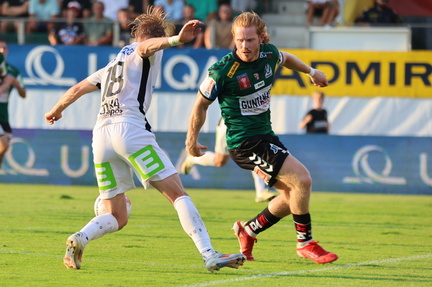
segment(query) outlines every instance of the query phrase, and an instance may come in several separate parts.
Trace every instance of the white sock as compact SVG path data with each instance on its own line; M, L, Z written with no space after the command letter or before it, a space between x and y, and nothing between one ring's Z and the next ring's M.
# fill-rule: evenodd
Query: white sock
M253 171L251 172L254 180L255 189L256 191L256 196L259 196L263 191L267 190L267 187L263 180L254 172Z
M297 242L297 248L302 248L306 246L307 245L309 244L307 243L314 241L313 237L312 239L305 242Z
M207 151L203 156L197 157L193 157L193 163L198 165L205 166L215 166L214 157L215 159L215 153L210 151Z
M118 223L116 219L112 214L108 213L94 217L89 223L79 231L82 232L86 235L88 241L84 243L86 243L91 240L97 239L108 233L114 232L118 230Z
M249 236L253 237L257 237L257 234L253 232L253 231L249 226L245 226L244 229Z
M199 213L194 204L189 196L181 196L174 201L174 207L178 213L179 219L184 231L191 237L195 244L198 250L204 258L210 257L215 252L211 244L210 238L204 223L201 218Z

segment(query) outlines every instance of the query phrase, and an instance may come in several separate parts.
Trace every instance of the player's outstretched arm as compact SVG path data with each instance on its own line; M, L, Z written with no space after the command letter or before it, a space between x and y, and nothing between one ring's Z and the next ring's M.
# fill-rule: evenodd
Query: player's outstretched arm
M328 82L325 75L322 71L315 69L314 69L306 64L300 59L294 55L290 54L286 52L282 52L282 53L284 57L284 61L281 65L284 67L300 72L302 72L306 74L308 74L311 79L311 80L315 86L322 87L328 86Z
M142 58L146 58L152 56L156 52L160 50L179 45L192 41L198 34L201 30L200 26L205 24L198 20L190 20L185 24L181 30L178 35L173 36L169 37L164 37L144 39L142 41L137 48L137 52Z
M86 78L79 83L73 86L64 94L50 111L45 114L45 120L51 125L62 117L62 112L70 105L83 95L97 90L98 87L89 82Z

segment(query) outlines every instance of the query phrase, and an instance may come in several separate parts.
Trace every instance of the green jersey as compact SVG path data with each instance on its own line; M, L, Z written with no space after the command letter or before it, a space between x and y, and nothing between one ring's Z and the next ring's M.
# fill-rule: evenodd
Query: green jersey
M9 101L9 97L14 86L12 84L8 89L1 94L0 95L0 122L9 122L8 105ZM24 88L24 85L22 76L20 72L17 68L13 66L8 63L4 62L6 67L7 74L17 79L22 87Z
M227 144L229 150L238 147L246 139L255 135L266 134L270 134L274 135L271 125L270 114L270 91L272 87L277 66L283 62L283 57L279 50L274 46L270 44L261 44L260 48L259 57L255 62L244 62L237 57L234 51L231 52L209 68L207 77L200 86L199 90L203 96L213 101L217 98L221 109L221 114L227 127Z

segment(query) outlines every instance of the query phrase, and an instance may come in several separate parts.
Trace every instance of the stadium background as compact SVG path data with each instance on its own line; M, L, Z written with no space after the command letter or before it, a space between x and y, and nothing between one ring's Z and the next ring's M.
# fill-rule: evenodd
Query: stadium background
M307 63L326 72L331 85L324 90L328 96L325 103L331 124L331 135L305 135L296 125L312 105L309 95L314 89L306 76L286 70L279 70L272 93L272 119L275 129L292 153L310 169L314 182L314 191L432 194L432 103L431 99L432 61L432 51L383 52L379 51L323 51L303 49L288 49ZM53 126L45 124L43 117L66 89L106 64L120 49L115 47L52 47L48 45L19 45L9 44L10 52L8 61L19 68L23 74L28 91L28 98L23 100L13 94L10 105L11 123L14 128L12 147L6 156L0 176L0 181L7 183L31 183L96 185L91 159L91 131L97 115L99 99L98 93L85 96L64 113L64 118ZM229 51L223 50L194 50L173 48L165 51L162 70L148 119L156 132L160 145L167 151L173 162L178 164L184 155L183 148L189 114L199 85L208 67ZM254 189L251 174L230 163L222 169L207 167L195 167L190 175L181 176L186 187L245 189ZM215 103L209 111L209 117L203 129L201 140L212 149L214 145L214 132L219 111Z

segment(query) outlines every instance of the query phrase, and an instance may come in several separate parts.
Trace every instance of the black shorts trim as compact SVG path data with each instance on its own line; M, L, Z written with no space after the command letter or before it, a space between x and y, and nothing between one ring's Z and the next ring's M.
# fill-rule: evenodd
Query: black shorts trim
M237 148L229 150L230 155L234 162L243 169L252 170L260 176L269 187L273 186L276 181L276 177L280 170L286 158L290 153L277 136L269 134L265 135L259 135L248 138Z
M12 130L10 124L7 122L0 122L0 124L5 133L7 132L8 133L12 133Z

